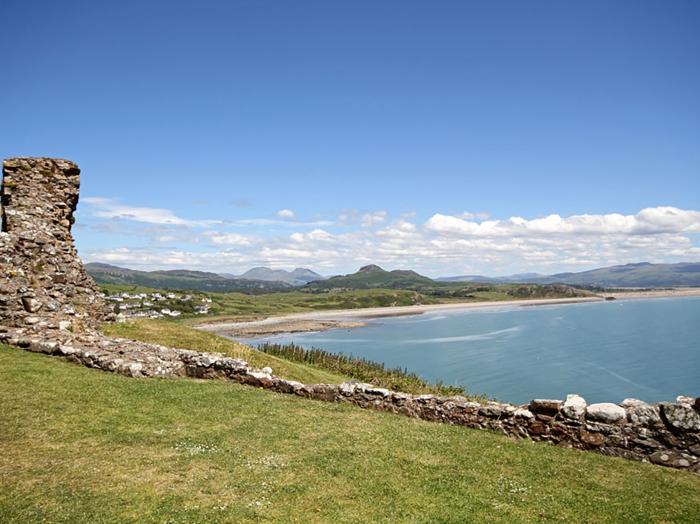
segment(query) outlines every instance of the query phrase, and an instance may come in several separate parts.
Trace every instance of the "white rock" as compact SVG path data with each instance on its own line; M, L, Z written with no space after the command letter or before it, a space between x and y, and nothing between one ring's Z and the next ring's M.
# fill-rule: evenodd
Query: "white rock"
M271 367L265 367L261 369L261 372L265 373L269 375L271 375L273 371Z
M534 419L534 416L532 412L527 409L523 408L517 408L514 413L514 416L528 420L530 420Z
M624 408L612 403L598 403L589 405L586 409L586 419L604 423L617 423L626 420L626 413Z
M138 363L134 363L130 364L128 368L131 376L135 377L140 375L143 368L143 364L136 362Z
M79 350L74 347L66 345L64 345L59 348L60 352L64 355L70 355L75 354L79 352Z
M571 419L580 419L585 413L587 404L584 398L576 394L568 394L561 410L564 416Z
M676 403L688 406L693 406L695 399L696 398L680 395L676 397Z
M371 387L369 388L365 388L365 392L369 394L381 395L381 396L385 397L389 396L390 392L389 390L385 388L375 387Z
M356 385L352 383L345 382L340 385L340 392L348 396L352 395L354 393Z

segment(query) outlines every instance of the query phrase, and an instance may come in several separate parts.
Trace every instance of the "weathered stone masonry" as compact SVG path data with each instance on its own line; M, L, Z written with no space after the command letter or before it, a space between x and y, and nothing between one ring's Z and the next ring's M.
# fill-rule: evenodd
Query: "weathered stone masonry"
M39 329L79 328L84 325L90 326L106 317L107 309L94 282L86 273L74 247L71 228L79 194L80 171L77 165L66 160L42 158L18 158L4 161L1 200L2 223L0 235L0 323L11 326L35 325Z
M434 421L496 431L515 438L526 438L689 470L700 474L700 400L680 396L676 403L649 404L629 398L619 405L607 403L589 405L578 395L569 395L566 400L534 400L528 405L519 406L495 402L475 403L461 397L439 397L431 395L410 395L358 383L306 385L274 376L270 369L253 370L244 361L223 356L105 337L96 330L100 322L108 317L102 298L77 257L70 232L73 213L78 200L79 169L69 161L48 159L10 159L3 164L4 181L2 190L3 218L0 240L0 341L35 352L58 356L86 366L133 377L178 376L223 379L317 400L352 403L358 406Z

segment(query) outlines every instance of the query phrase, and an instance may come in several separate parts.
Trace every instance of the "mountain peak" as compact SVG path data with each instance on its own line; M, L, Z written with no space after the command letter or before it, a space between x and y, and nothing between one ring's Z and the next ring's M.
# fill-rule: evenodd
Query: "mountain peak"
M360 268L357 273L362 273L378 271L383 271L383 269L379 266L374 264L370 264Z

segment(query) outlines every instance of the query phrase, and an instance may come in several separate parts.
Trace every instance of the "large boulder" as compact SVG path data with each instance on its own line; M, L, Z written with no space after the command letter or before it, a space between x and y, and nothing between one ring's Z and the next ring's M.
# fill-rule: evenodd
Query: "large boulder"
M668 424L677 430L692 431L700 431L700 414L689 405L681 404L669 404L665 403L661 405L663 415Z
M614 424L622 422L626 419L626 413L624 408L612 403L598 403L587 406L586 411L586 419L607 424Z
M627 398L620 404L626 411L628 421L635 426L654 427L662 425L662 423L658 406L652 405L637 399Z
M585 415L586 408L587 404L584 398L576 394L568 394L566 400L563 405L561 411L566 418L578 420Z

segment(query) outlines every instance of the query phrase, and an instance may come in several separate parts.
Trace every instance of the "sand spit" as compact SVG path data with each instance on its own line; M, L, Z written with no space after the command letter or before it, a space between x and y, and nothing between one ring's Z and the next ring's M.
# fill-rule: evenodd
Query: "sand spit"
M322 331L332 329L348 329L365 326L368 320L387 317L410 315L418 315L430 312L452 310L529 306L595 302L613 299L618 300L700 296L700 288L676 288L664 290L635 290L607 293L592 297L549 299L536 299L482 302L467 302L440 304L352 309L304 312L266 318L262 320L239 322L228 322L201 324L195 327L229 337L253 338L253 337L291 333Z

